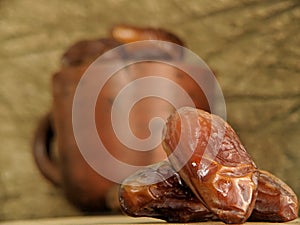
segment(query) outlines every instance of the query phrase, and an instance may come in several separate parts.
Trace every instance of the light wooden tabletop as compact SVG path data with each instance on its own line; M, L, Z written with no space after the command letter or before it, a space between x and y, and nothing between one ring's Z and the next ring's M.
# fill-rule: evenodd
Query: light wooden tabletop
M161 220L150 218L134 218L126 216L121 216L90 216L74 217L54 218L48 219L28 220L16 221L0 222L0 225L87 225L108 224L112 224L116 225L121 224L145 224L149 225L156 224L166 224L166 222ZM280 223L274 223L252 222L248 222L244 225L261 225L270 224L272 225ZM219 222L204 222L201 224L210 225L222 225L225 223ZM284 224L295 225L293 224L300 225L300 220L299 218L295 220ZM184 225L184 223L172 223L172 225ZM195 225L195 224L199 225L201 223L187 223L190 225Z

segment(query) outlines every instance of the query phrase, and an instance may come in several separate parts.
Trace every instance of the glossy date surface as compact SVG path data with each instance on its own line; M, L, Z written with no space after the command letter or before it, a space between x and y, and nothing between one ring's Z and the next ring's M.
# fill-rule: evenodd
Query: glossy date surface
M298 200L296 195L292 189L285 183L277 177L267 171L259 170L258 193L254 209L250 218L250 220L259 221L284 222L296 219L298 216Z
M185 107L178 110L168 118L165 131L164 130L163 146L173 167L178 171L181 177L199 199L203 202L206 207L226 223L241 223L245 222L252 212L256 198L257 193L258 171L253 161L241 143L237 135L228 123L219 117L201 110L189 107Z
M184 183L180 177L167 161L163 161L138 171L126 179L121 186L119 194L120 204L122 211L128 215L135 217L140 217L145 216L157 218L165 220L169 222L180 222L203 221L211 220L216 218L196 197Z
M120 189L120 204L123 211L130 216L139 217L145 216L163 219L169 222L185 222L214 220L218 220L218 217L205 207L202 202L198 199L180 177L178 173L173 169L169 162L163 161L152 165L137 172L126 179ZM265 171L259 170L258 191L258 196L249 220L254 221L284 222L292 220L297 218L298 206L298 201L296 195L288 185L270 173Z

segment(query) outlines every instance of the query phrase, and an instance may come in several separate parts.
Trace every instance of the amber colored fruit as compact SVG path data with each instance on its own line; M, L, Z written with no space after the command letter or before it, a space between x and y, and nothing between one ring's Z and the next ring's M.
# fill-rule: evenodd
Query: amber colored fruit
M126 179L121 186L119 194L120 204L122 211L126 214L135 217L144 217L142 216L158 218L170 222L178 222L205 221L218 218L203 205L185 184L180 177L167 161L162 161L138 171Z
M120 201L120 205L124 213L136 217L151 217L163 219L169 222L196 222L219 219L213 213L208 210L186 185L177 172L172 167L169 162L165 161L152 165L138 171L126 179L120 188L119 195ZM253 210L249 220L255 221L286 222L297 218L298 204L297 197L290 187L278 178L266 171L259 170L258 191L257 199Z
M178 171L181 177L194 193L204 204L209 210L218 216L218 218L227 223L244 223L250 215L253 209L257 195L258 173L256 166L250 156L246 151L235 132L228 123L218 116L208 113L202 110L189 107L183 107L170 116L167 121L163 139L163 146L173 167Z
M254 209L250 218L250 220L261 221L284 222L296 219L298 216L298 200L296 195L290 187L281 180L275 176L268 172L260 170L259 172L258 189L258 193Z

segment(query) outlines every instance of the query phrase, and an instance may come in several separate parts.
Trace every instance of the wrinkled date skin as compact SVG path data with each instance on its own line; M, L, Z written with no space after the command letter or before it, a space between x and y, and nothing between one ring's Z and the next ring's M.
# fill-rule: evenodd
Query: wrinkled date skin
M184 183L181 179L179 175L170 165L167 161L162 161L139 171L127 178L123 183L120 189L119 196L120 204L122 211L128 215L135 217L142 217L144 216L157 218L165 220L169 222L177 222L206 221L218 218L206 208Z
M250 220L259 221L284 222L296 219L298 215L298 200L296 195L290 187L281 180L275 176L266 171L259 170L259 174L258 189L258 193L254 209L250 218Z
M257 194L258 172L254 163L240 141L237 135L227 122L219 117L208 113L202 110L189 107L183 107L170 116L168 120L164 131L163 146L173 167L178 171L181 177L194 193L204 204L213 213L218 216L218 218L226 223L244 223L250 215L254 206Z
M127 214L136 217L146 216L163 219L169 222L185 222L215 220L219 219L210 212L185 184L181 179L179 175L166 160L148 167L137 172L126 179L120 189L120 204L123 211ZM249 220L256 221L286 222L297 218L298 206L298 200L291 188L278 178L266 171L259 170L258 191L257 199L253 210Z

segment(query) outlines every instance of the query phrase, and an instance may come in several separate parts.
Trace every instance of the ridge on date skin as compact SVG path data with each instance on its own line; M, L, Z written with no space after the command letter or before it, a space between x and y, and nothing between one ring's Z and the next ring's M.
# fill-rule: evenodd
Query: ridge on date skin
M198 222L218 219L214 214L207 209L186 185L177 172L172 167L169 162L163 161L152 165L142 169L133 174L124 181L120 188L120 205L123 212L130 216L139 217L145 216L163 219L169 222ZM297 197L291 188L277 177L266 171L259 170L258 191L257 199L253 210L249 220L254 221L285 222L293 220L297 218L298 206L298 202Z
M258 173L256 166L240 141L237 135L230 125L221 118L215 115L206 112L202 110L189 107L183 107L169 117L164 131L163 144L164 149L167 154L172 165L179 173L181 177L203 204L220 219L226 223L244 223L250 215L253 209L257 195Z
M266 171L259 170L258 193L254 209L250 218L249 219L253 221L260 221L281 222L285 222L293 220L298 217L298 201L297 196L291 188L281 180L272 174Z
M133 174L126 179L124 181L120 188L119 194L120 206L123 212L134 217L143 217L143 216L156 218L165 220L169 222L184 222L216 220L218 218L204 206L184 183L180 177L167 161L163 161L142 169Z

